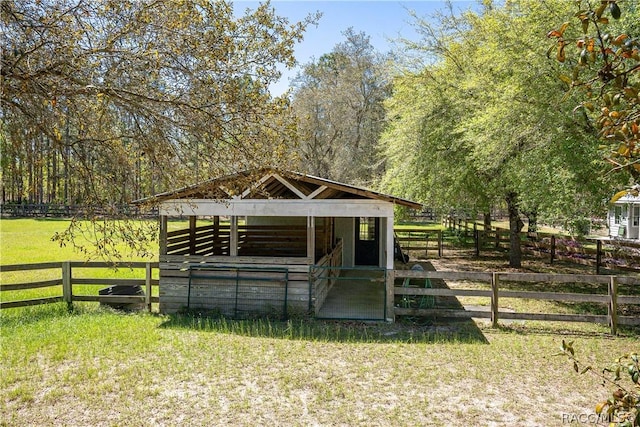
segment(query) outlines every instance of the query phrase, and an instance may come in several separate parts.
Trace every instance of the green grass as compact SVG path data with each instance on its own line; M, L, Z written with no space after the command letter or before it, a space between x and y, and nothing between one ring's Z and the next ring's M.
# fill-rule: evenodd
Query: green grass
M234 321L187 315L127 314L100 308L96 303L77 304L71 312L62 304L2 310L0 322L0 425L95 425L116 426L165 425L393 425L404 426L429 425L563 425L563 414L593 414L595 404L608 397L608 391L589 375L578 375L566 359L555 356L563 339L574 341L578 356L594 366L603 366L622 353L640 350L640 341L634 330L624 330L624 336L613 338L605 333L606 329L595 325L578 326L547 323L505 326L497 330L470 322L413 324L305 321ZM35 241L23 242L33 246L33 251L20 249L24 238L7 242L2 220L2 252L12 249L22 254L19 263L35 262L29 254L41 252ZM53 221L22 221L20 235L45 236L54 229ZM52 253L48 260L76 258L65 253Z
M70 221L59 219L1 219L0 224L0 265L72 261L104 261L96 256L88 256L84 253L78 251L70 244L62 246L51 238L57 233L61 233L68 228ZM74 268L73 277L80 278L144 278L144 269L132 269L125 267L118 268ZM2 273L0 277L0 284L28 283L61 278L61 268L16 272ZM19 291L3 292L1 296L3 301L11 301L62 295L62 286L57 286ZM74 293L81 295L97 295L100 288L105 286L82 285L74 287ZM172 221L168 223L170 231L188 226L186 221ZM126 257L131 261L157 261L157 255L151 258L139 257ZM79 236L79 244L88 243L90 239ZM119 244L120 249L124 251L126 246ZM157 249L149 248L151 253L157 252ZM157 270L154 277L157 278Z
M122 314L88 307L69 313L51 306L37 320L5 322L2 329L0 396L0 414L5 425L260 425L268 423L292 425L373 425L433 425L561 425L562 413L593 413L593 404L606 395L596 380L575 373L566 359L553 356L564 336L511 329L481 331L482 340L410 325L376 325L315 322L238 322L175 316ZM607 339L593 333L574 336L579 354L596 363L606 363L612 355L638 349L638 340L634 337Z

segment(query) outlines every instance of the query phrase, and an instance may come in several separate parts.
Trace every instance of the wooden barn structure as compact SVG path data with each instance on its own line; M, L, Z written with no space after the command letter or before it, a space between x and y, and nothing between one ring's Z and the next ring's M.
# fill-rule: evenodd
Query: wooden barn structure
M158 205L160 218L160 312L171 313L186 309L207 311L235 317L249 317L257 313L285 316L294 312L310 313L321 317L393 320L393 310L387 296L393 299L393 282L386 280L386 272L394 269L394 205L420 210L423 206L414 202L365 189L295 172L269 169L261 169L226 176L138 201ZM182 229L169 231L169 217L182 217ZM368 313L356 312L358 298L368 300ZM350 276L358 276L359 281L340 280ZM348 302L348 294L357 299Z

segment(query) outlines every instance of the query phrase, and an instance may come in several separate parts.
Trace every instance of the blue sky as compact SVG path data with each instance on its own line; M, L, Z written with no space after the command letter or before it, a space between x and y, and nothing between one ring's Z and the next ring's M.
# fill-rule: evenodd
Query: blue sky
M412 40L419 39L411 26L412 19L407 10L414 10L419 17L429 18L438 10L442 10L446 3L442 0L415 0L341 1L271 0L277 14L288 18L290 22L300 21L310 14L319 11L323 14L317 26L308 26L303 42L296 47L295 54L300 64L308 63L312 58L319 58L322 54L330 52L335 45L344 40L342 32L351 26L357 32L363 32L370 36L372 45L382 53L392 49L392 40L401 37ZM272 95L279 95L285 91L289 85L289 79L295 77L297 70L283 70L283 77L278 85L271 87ZM242 14L246 8L255 8L258 2L254 1L236 0L234 4L235 12ZM454 9L464 10L478 7L478 1L474 0L464 1L458 0L453 2Z

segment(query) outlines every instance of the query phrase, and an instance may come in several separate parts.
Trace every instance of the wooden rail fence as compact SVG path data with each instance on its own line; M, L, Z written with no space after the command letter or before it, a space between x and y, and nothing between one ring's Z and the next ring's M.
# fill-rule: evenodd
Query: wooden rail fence
M539 257L548 258L550 263L557 261L565 261L594 267L596 274L600 274L602 267L625 271L640 271L640 243L627 240L602 238L603 239L587 238L581 239L569 236L538 232L533 233L521 232L521 247L523 252ZM483 248L508 249L510 245L510 231L502 228L483 229L483 225L475 222L459 220L459 229L467 232L473 236L477 255L479 255Z
M489 284L488 289L467 289L394 287L394 296L426 296L441 297L445 296L480 297L490 298L489 311L438 309L439 308L423 309L394 307L395 315L430 316L468 318L489 318L495 327L500 319L576 322L587 322L607 324L610 328L612 334L616 334L618 325L640 325L640 317L622 315L619 309L621 305L640 305L640 296L624 294L620 294L619 285L640 286L640 278L627 276L524 273L490 272L458 272L436 271L395 270L392 278L440 279L454 281L469 281ZM599 303L607 306L607 315L587 314L529 313L516 313L500 310L499 301L503 298L512 298L584 303ZM563 283L607 284L607 293L597 294L553 291L554 285ZM549 290L541 291L510 290L503 284L507 282L526 283L537 283L544 282Z
M427 230L419 228L395 228L394 231L397 240L404 252L405 251L424 251L425 256L427 257L430 251L437 251L438 256L442 258L443 252L443 236L441 230Z
M612 334L616 333L619 325L640 326L640 316L626 315L621 308L640 305L640 297L637 292L621 292L621 285L626 288L640 286L640 277L630 276L492 272L464 272L401 270L393 270L388 275L388 280L401 279L441 279L447 281L466 281L485 284L485 288L425 288L393 286L393 296L470 297L481 297L489 299L488 311L438 308L431 308L415 308L393 307L393 313L397 316L406 315L469 318L489 318L495 327L501 319L576 322L589 322L609 325ZM74 277L73 273L75 268L111 268L113 264L101 262L72 262L68 261L32 264L0 266L0 273L56 269L61 273L57 278L24 283L0 284L0 296L4 296L6 292L61 286L63 294L48 297L8 301L3 297L0 302L0 309L29 306L64 301L71 305L76 301L85 301L128 304L133 303L145 304L147 310L151 310L151 304L159 302L159 298L153 295L153 288L157 286L159 281L153 278L154 270L158 269L158 263L136 262L121 264L119 268L144 269L143 278L86 278ZM606 306L606 314L564 313L543 313L509 312L500 308L500 301L505 298L557 301L579 303L594 303ZM144 286L145 295L82 295L74 293L74 287L79 285L87 286L136 285ZM562 292L554 289L557 284L579 283L606 287L606 292L592 293ZM508 283L531 284L545 283L545 291L509 289Z
M77 205L51 204L19 203L0 203L0 216L4 217L23 218L33 217L44 218L58 218L83 217L90 213L90 216L114 214L113 209L109 210L99 207L89 207ZM122 214L132 214L139 215L143 213L138 207L125 204L116 207L116 212ZM158 212L156 207L144 213L148 217L153 218L157 217Z
M60 276L53 279L44 280L22 283L0 284L0 309L11 308L53 303L63 301L70 305L75 301L87 301L117 304L145 304L147 310L151 311L151 305L159 301L158 297L153 295L153 288L158 286L159 280L153 278L153 273L160 265L156 262L137 262L123 263L117 266L119 268L144 269L144 275L140 278L80 278L73 275L74 268L113 268L114 264L102 262L74 262L68 261L31 264L0 265L0 273L33 271L34 270L48 270L55 269L60 271ZM74 285L108 286L119 285L139 286L144 287L145 295L81 295L74 292ZM62 286L62 294L49 297L7 301L5 296L7 292L53 287Z

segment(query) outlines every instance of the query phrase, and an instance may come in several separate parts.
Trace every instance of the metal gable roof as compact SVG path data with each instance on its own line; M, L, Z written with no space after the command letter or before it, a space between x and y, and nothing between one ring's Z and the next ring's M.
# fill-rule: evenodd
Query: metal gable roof
M368 189L338 182L297 172L265 168L251 171L245 171L209 180L193 185L134 201L135 204L153 204L169 200L188 199L214 199L219 200L246 199L365 199L380 200L414 209L422 209L422 204L382 193Z

